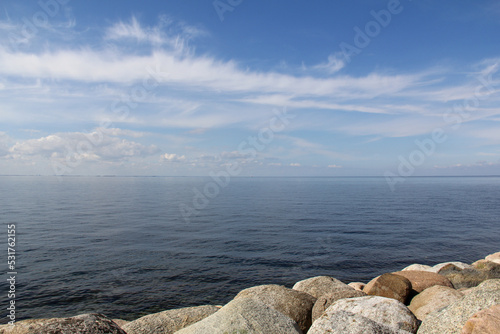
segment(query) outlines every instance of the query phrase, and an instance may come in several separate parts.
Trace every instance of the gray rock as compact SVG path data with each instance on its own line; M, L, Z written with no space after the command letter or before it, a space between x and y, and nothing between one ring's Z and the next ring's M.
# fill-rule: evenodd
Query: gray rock
M333 304L326 310L325 314L332 314L338 311L344 311L365 317L369 319L393 330L401 330L413 333L417 331L418 325L418 321L409 309L402 303L394 299L376 296L367 296L362 297L343 299L339 300Z
M339 287L344 287L348 285L337 279L327 276L317 276L297 282L293 287L293 289L307 293L317 298L318 298L322 295L332 292Z
M500 278L500 265L492 262L485 261L475 267L462 269L450 264L440 269L439 274L449 279L452 283L456 289L469 288L474 287L478 285L482 282L489 279L493 279Z
M7 325L1 326L0 330L0 334L65 334L69 333L74 334L128 334L114 322L102 314L83 314L77 316L66 318L34 319L27 320L16 322L15 326Z
M464 294L454 289L447 287L437 285L426 289L412 299L410 304L408 307L414 314L419 320L424 320L426 316L430 313L440 309L462 298Z
M199 321L211 315L219 310L217 306L206 305L205 306L191 307L168 310L161 312L148 315L130 322L121 327L129 334L170 334Z
M262 302L294 320L303 332L307 332L312 323L312 309L316 300L317 299L307 293L291 289L278 285L262 285L243 290L239 293L237 295L234 299L245 298L249 297L257 299Z
M356 290L352 288L339 288L331 293L326 294L322 296L316 301L312 310L312 320L313 322L323 314L328 307L338 300L346 298L350 298L366 296L366 293Z
M461 299L440 310L428 314L422 323L418 333L421 334L446 334L455 333L459 334L467 321L477 312L500 303L500 279L494 279L485 281L475 288Z
M267 334L271 333L276 334L301 334L303 333L297 324L293 320L258 300L253 298L238 298L228 303L217 312L206 318L175 333L178 334Z
M367 284L363 290L366 294L371 295L385 297L394 299L399 301L405 304L411 292L412 287L411 282L403 276L387 273L375 278Z
M455 265L451 263L449 263L439 268L436 272L437 273L444 276L445 275L448 273L453 272L460 272L464 269L462 268L460 268ZM467 268L467 269L471 269L475 270L475 269L472 265L471 268Z
M410 332L389 327L360 315L345 311L336 311L332 313L325 313L324 315L314 322L311 328L306 334L323 334L327 333L332 334L409 334Z
M456 268L445 268L446 270L441 271L440 274L447 278L452 282L453 286L457 289L469 288L478 286L479 284L488 279L488 275L484 272L474 269L457 270Z

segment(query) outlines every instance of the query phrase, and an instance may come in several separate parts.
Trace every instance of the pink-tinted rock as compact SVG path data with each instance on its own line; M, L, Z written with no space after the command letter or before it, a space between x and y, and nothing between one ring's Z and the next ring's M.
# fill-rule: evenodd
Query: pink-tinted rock
M462 330L461 334L496 334L500 333L500 304L483 310L476 313L466 322Z
M427 315L432 312L440 309L458 300L463 297L462 293L454 289L444 286L436 285L425 290L413 298L408 308L412 311L419 320L424 320Z

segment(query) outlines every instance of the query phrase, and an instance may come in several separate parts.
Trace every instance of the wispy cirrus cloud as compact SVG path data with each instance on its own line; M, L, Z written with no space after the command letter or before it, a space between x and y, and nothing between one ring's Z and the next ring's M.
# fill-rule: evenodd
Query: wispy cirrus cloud
M339 52L339 53L332 54L328 56L328 58L327 62L321 63L313 66L312 68L316 70L322 71L326 71L328 74L332 74L336 73L346 66L345 59L345 55L344 57L343 53Z
M306 68L302 71L254 68L237 59L223 59L212 54L196 52L197 38L211 36L204 29L188 25L165 16L160 17L156 25L143 25L135 15L128 20L111 23L91 45L83 42L60 43L62 33L75 34L70 25L47 47L11 48L8 43L0 45L0 115L4 121L14 124L30 121L30 126L46 126L45 136L35 139L18 140L15 144L0 136L0 155L14 159L28 159L35 156L47 159L64 159L64 155L87 137L84 128L92 128L105 121L113 123L110 129L101 129L106 139L99 145L79 157L86 161L120 161L137 158L156 157L164 165L210 165L236 160L250 162L229 148L261 129L263 121L273 117L272 109L286 106L295 110L299 118L286 131L290 134L280 134L266 152L259 152L255 164L274 158L272 164L284 166L301 163L313 155L326 162L325 167L336 168L342 165L339 161L359 160L364 158L336 150L334 143L327 145L318 139L309 138L298 131L322 131L327 135L340 134L358 138L359 142L370 143L383 138L402 138L422 135L446 124L443 117L455 104L475 96L479 82L477 78L497 71L500 59L479 60L459 76L452 67L433 67L410 71L376 69L355 76L337 54L330 55L326 61ZM499 115L499 78L497 74L488 79L493 89L482 89L484 99L462 123L472 123ZM165 136L181 137L177 131L182 131L185 138L179 139L177 149L167 141L157 140L153 146L145 137L159 128ZM242 132L232 146L223 135L214 135L213 129ZM81 126L82 130L64 132L47 127L51 124ZM0 32L9 33L17 28L11 23L0 21ZM217 140L218 153L201 142ZM496 138L492 129L482 134L492 140ZM481 129L469 135L480 137Z

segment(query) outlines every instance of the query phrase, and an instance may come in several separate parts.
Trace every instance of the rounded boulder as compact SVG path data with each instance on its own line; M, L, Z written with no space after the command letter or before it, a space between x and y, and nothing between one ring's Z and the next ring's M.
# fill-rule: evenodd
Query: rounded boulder
M127 323L122 328L129 334L170 334L199 321L211 315L219 310L218 307L210 305L203 305L205 306L191 307L168 310L161 312L148 315Z
M362 316L391 329L395 331L406 331L412 333L416 333L418 326L418 321L411 311L402 303L394 299L376 296L367 296L362 297L343 299L339 300L333 304L326 310L324 315L318 319L315 323L321 319L326 315L326 317L330 316L339 311L343 311Z
M375 278L367 284L363 290L366 294L371 295L385 297L394 299L404 303L406 302L410 294L412 287L412 283L403 276L387 273Z
M316 300L314 297L304 292L291 289L278 285L262 285L243 290L236 295L235 300L242 298L253 298L258 300L287 316L294 320L298 324L302 331L307 332L312 322L312 309Z
M200 321L195 323L176 332L176 334L199 334L204 333L217 334L240 333L262 333L285 334L303 334L297 323L287 316L279 312L260 301L253 298L239 298L228 303L217 312Z
M408 308L412 311L419 320L424 320L427 315L432 312L440 309L458 300L464 296L464 294L454 289L444 286L436 285L425 290L413 298Z
M322 295L332 292L338 288L347 286L348 285L335 278L327 276L317 276L300 281L296 283L293 287L294 290L301 291L309 294L317 298L318 298Z

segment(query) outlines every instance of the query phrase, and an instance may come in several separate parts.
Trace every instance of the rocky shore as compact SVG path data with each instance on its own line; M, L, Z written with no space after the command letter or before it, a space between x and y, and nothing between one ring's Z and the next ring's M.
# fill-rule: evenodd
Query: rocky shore
M242 290L230 302L223 306L208 305L169 310L145 316L130 322L117 319L110 319L101 314L84 314L69 318L33 319L18 322L13 325L0 325L0 334L63 334L78 333L147 334L250 334L254 333L271 334L362 334L406 334L410 333L427 334L500 334L500 251L473 263L450 262L434 265L414 264L396 272L383 274L366 283L354 282L346 284L330 276L315 277L297 282L292 288L276 285L261 285Z

